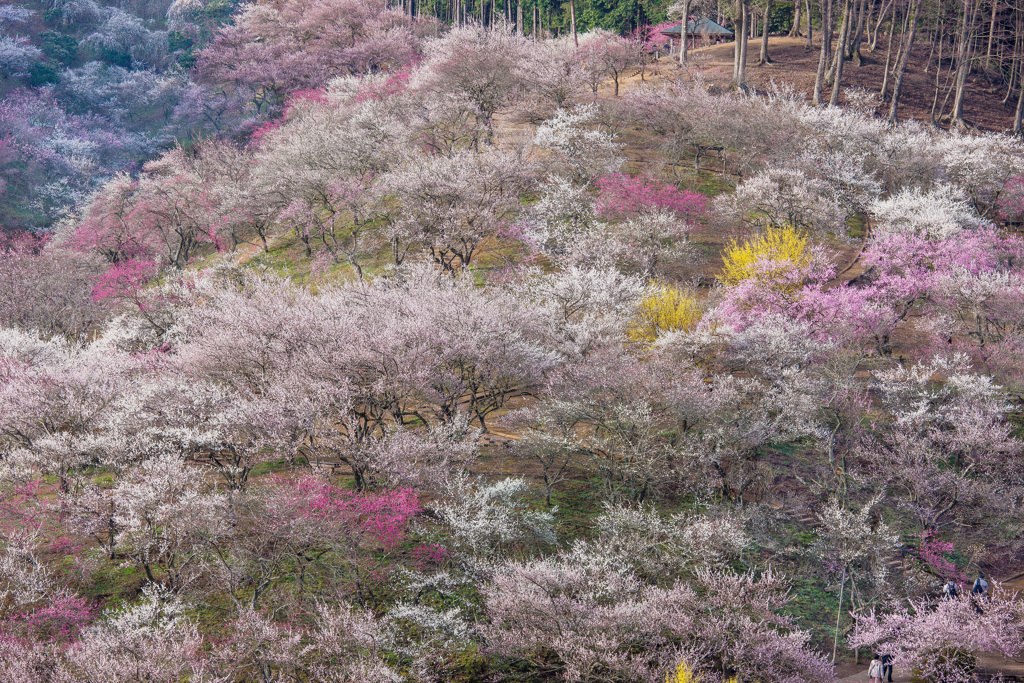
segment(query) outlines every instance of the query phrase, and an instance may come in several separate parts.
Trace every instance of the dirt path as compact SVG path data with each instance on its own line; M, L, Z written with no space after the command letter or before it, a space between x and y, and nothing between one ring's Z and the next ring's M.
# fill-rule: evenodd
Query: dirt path
M862 681L866 682L870 680L867 673L867 666L866 664L861 668L865 669L862 672L841 678L840 681ZM893 683L911 683L914 679L909 673L901 674L894 670L893 679Z

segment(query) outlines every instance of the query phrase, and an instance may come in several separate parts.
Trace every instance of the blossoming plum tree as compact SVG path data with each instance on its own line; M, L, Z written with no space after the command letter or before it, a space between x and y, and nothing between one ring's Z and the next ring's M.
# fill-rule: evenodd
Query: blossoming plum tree
M886 647L894 657L894 665L919 671L921 676L929 679L954 681L969 680L974 676L979 654L989 653L1015 658L1024 648L1024 617L1020 603L1002 591L995 591L982 605L976 597L965 594L955 598L942 600L931 606L915 603L888 613L857 616L850 644L854 647Z
M367 73L405 63L413 57L416 42L402 14L384 1L325 0L315 3L253 4L242 11L233 24L222 28L212 43L198 55L197 67L206 79L239 89L261 106L279 106L288 93L324 86L333 76Z

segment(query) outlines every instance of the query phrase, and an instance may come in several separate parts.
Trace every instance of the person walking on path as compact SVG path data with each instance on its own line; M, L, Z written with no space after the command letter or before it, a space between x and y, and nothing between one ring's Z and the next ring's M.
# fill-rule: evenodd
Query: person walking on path
M887 682L892 683L893 679L892 677L893 667L892 662L894 657L890 654L886 653L881 656L882 667L880 680L884 680L887 675Z
M972 607L977 614L983 614L982 604L987 601L989 584L985 579L983 574L979 573L978 577L973 586L970 593L970 602Z
M872 660L869 665L868 673L871 683L881 683L883 666L882 662L878 654L874 654Z

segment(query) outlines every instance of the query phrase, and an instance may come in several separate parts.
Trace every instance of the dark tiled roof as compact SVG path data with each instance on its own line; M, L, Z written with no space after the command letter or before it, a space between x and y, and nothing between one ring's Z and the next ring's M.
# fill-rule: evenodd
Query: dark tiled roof
M723 27L709 18L702 18L696 21L689 21L687 27L688 34L701 34L731 36L734 35L732 31ZM681 24L672 28L662 31L662 35L671 36L679 36L681 33Z

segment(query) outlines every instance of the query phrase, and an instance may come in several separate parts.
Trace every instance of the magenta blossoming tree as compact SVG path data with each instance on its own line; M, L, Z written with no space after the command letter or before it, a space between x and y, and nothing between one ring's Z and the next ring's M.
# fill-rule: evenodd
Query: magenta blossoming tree
M704 196L688 191L682 191L664 183L642 179L618 173L598 178L594 184L599 189L597 208L600 213L610 215L625 215L652 212L663 210L676 214L680 219L690 222L700 218L707 208L707 201Z

